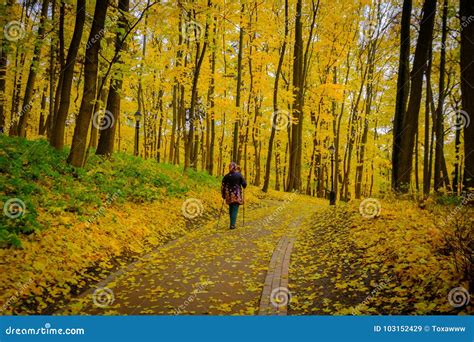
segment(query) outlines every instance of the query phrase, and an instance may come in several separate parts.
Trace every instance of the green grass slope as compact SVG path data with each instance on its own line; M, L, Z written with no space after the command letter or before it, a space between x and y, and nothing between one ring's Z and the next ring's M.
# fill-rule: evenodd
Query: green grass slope
M48 228L48 222L62 212L74 213L78 220L84 221L106 201L112 199L117 202L150 203L164 198L177 197L184 197L188 191L210 188L219 189L219 180L205 173L189 170L184 173L182 167L168 164L159 164L152 160L147 160L120 153L114 154L113 158L109 160L93 155L89 157L86 167L82 169L73 168L65 162L68 150L58 151L50 147L47 141L42 140L32 141L0 135L0 201L3 211L0 217L0 247L15 246L20 248L22 236Z

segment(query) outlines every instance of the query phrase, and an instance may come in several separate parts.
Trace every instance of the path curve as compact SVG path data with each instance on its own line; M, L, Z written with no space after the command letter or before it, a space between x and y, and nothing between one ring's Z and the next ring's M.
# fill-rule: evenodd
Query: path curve
M279 285L288 287L289 246L296 237L299 225L310 217L316 208L309 205L302 206L301 200L278 201L274 200L264 200L261 207L246 211L246 225L233 230L228 229L226 220L222 218L220 227L216 229L216 221L211 222L179 239L160 248L125 268L116 272L93 288L73 300L61 312L65 314L118 314L125 315L156 314L244 315L262 314L262 294L267 295L268 291L265 285L268 275L275 271L276 264L271 262L276 246L283 243L287 247L280 262ZM276 314L279 312L269 312L265 314Z

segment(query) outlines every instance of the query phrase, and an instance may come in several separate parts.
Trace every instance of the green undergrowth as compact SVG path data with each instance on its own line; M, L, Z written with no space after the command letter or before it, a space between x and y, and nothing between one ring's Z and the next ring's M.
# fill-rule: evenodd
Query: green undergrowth
M3 212L0 216L0 247L16 246L20 248L22 235L31 234L39 230L48 228L38 218L43 215L54 215L64 212L76 213L80 220L108 201L143 203L148 203L171 197L184 197L187 192L219 187L219 180L205 173L192 170L183 171L182 167L169 164L158 163L152 159L147 160L121 153L115 153L111 159L105 159L91 153L85 168L74 168L66 163L68 149L57 151L44 140L29 141L25 139L0 135L0 201Z

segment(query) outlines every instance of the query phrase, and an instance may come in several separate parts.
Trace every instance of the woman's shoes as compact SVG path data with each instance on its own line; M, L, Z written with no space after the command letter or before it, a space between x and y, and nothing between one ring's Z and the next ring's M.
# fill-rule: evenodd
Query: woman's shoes
M230 228L230 229L234 229L237 227L235 225L231 225Z

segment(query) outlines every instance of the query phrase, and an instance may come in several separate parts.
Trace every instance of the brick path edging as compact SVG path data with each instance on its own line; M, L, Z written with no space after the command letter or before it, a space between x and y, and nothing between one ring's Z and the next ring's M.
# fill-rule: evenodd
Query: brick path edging
M283 236L280 239L273 253L269 266L262 293L260 302L259 315L287 315L287 310L289 302L291 298L288 288L288 282L290 259L291 253L295 239L294 237Z

